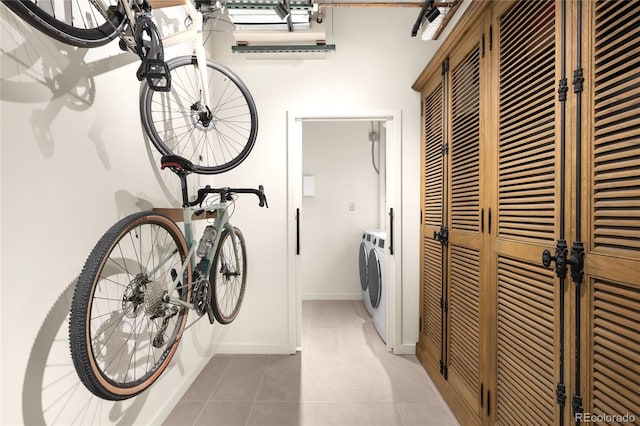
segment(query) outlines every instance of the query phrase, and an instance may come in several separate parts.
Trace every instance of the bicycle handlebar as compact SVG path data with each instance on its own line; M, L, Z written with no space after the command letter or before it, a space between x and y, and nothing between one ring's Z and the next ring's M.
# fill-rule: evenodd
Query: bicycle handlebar
M182 189L183 201L183 206L188 206L192 207L198 205L201 207L203 202L208 194L219 194L222 200L230 201L233 194L241 194L245 193L257 195L260 207L268 207L266 196L263 185L259 185L258 189L248 188L232 188L228 187L218 188L212 188L208 185L198 190L198 197L193 201L189 202L188 197L186 181L186 176L193 172L194 166L189 160L177 155L164 155L161 159L161 169L169 168L180 177Z
M257 196L259 200L259 207L268 207L268 205L263 185L259 185L258 189L248 188L232 188L228 187L218 188L211 188L209 184L203 188L199 189L197 198L188 204L191 206L202 205L208 194L219 194L222 200L230 201L233 194L253 194Z

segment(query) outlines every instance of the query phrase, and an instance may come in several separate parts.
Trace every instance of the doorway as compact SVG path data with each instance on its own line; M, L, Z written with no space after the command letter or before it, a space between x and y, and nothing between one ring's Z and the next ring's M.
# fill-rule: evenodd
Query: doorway
M303 300L351 300L362 298L358 265L354 260L365 229L384 229L385 191L385 165L379 151L384 149L386 130L382 121L303 121L302 164L303 191L300 218L301 291Z
M387 110L381 111L346 113L341 115L298 112L288 112L288 275L290 316L289 341L295 345L294 349L301 349L302 298L314 298L309 286L304 285L305 276L304 265L309 260L302 260L305 250L313 252L313 249L305 248L305 241L310 245L313 241L312 236L302 236L304 224L303 207L306 206L312 220L315 213L309 207L314 204L320 204L320 196L309 195L322 190L326 196L326 178L321 183L314 174L308 173L303 186L303 166L304 128L306 123L310 128L322 128L333 123L342 127L347 122L369 126L373 123L374 130L384 131L386 142L377 159L377 164L381 163L385 164L385 172L376 202L378 206L373 223L387 232L386 259L386 285L387 307L386 311L387 337L386 345L389 350L394 350L396 335L400 336L401 316L400 302L401 244L401 191L399 174L401 169L401 116L399 111ZM366 203L362 205L356 200L346 196L341 199L336 198L335 209L338 215L343 214L357 216L360 207L367 208ZM332 298L357 298L357 293L352 291L350 297L348 292L334 294ZM350 253L354 270L357 270L357 249ZM358 275L354 275L352 284L355 289L359 287ZM364 144L370 149L367 133ZM340 152L334 152L335 157L341 156ZM303 191L308 195L303 198Z

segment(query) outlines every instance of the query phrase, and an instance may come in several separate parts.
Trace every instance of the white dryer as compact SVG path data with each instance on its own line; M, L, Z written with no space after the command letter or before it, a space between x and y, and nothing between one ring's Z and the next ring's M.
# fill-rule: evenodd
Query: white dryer
M367 290L372 311L373 322L375 327L383 341L387 342L387 293L386 270L386 251L387 243L386 232L383 231L371 232L373 238L371 239L372 247L367 258L367 281L368 285Z
M362 235L362 239L359 248L359 270L360 280L363 297L363 302L368 313L372 316L373 310L370 301L368 290L368 259L369 253L372 248L372 236L370 231L365 230Z

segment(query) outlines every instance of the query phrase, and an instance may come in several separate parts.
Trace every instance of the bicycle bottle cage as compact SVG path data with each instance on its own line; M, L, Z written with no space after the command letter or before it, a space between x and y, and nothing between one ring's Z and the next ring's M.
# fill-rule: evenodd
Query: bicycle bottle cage
M138 80L141 81L146 78L147 82L152 90L166 92L170 91L171 87L171 79L169 69L164 59L163 45L156 26L149 15L141 15L136 22L134 33L135 33L136 51L141 60L141 64L136 73Z

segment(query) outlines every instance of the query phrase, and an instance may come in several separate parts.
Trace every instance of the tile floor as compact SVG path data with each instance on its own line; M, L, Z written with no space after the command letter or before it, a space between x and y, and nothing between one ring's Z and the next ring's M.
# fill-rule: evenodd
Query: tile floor
M206 425L279 426L293 425L380 426L404 425L439 426L459 425L421 366L414 356L398 356L387 351L361 301L304 301L303 306L302 352L292 355L215 355L165 421L164 426Z

